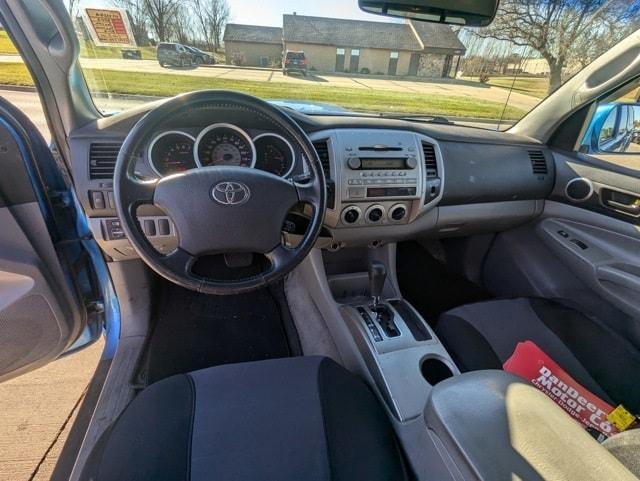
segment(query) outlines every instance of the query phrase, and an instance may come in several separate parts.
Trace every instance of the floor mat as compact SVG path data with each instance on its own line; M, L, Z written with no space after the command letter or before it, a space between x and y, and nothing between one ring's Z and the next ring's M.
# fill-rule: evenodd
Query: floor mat
M172 375L196 370L217 365L261 360L300 355L299 343L286 303L281 285L235 296L215 296L200 294L163 282L160 289L155 318L156 322L147 349L145 361L138 380L145 386Z
M471 282L462 276L450 271L445 263L431 255L426 249L416 242L403 242L398 245L397 258L397 271L400 288L404 297L416 308L432 327L436 325L439 315L457 306L489 299L490 295L481 287Z

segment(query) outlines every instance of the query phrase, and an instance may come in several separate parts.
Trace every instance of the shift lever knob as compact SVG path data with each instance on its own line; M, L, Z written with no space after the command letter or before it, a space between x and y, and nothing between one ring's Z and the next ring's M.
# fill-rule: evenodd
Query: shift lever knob
M368 272L369 280L369 290L373 300L373 306L377 307L380 302L386 278L386 268L384 264L378 261L370 261Z

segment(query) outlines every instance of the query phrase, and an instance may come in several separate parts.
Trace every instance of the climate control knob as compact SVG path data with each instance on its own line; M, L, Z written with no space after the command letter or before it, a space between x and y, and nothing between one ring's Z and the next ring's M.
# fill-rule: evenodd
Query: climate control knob
M366 213L366 218L368 222L373 223L378 223L383 219L384 215L384 208L378 205L374 205L369 208Z
M392 220L397 222L402 220L406 217L407 211L406 207L402 204L397 204L391 208L389 212L389 216Z
M343 210L341 217L344 224L355 224L359 220L361 215L361 211L358 207L354 206L349 206Z

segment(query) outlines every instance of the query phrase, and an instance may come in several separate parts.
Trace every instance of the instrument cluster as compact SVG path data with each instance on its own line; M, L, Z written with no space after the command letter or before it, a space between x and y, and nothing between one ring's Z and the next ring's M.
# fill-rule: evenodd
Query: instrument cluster
M195 168L214 166L238 166L263 170L281 177L289 177L296 167L296 154L290 142L280 135L273 133L261 133L253 137L249 133L235 125L226 123L216 123L205 128L195 137L189 133L177 130L171 130L160 133L151 142L148 149L148 161L154 172L161 177L176 174Z

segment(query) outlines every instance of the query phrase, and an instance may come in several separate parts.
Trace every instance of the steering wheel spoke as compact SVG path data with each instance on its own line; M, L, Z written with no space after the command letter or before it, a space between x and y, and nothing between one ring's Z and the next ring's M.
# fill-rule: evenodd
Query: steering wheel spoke
M299 201L305 203L309 204L313 204L317 203L319 187L317 181L311 181L303 184L299 183L294 183L298 197Z
M265 255L270 262L272 271L276 271L289 264L295 256L296 250L288 248L280 243L279 245Z
M126 199L123 199L128 205L135 206L143 204L154 204L154 196L158 180L144 181L126 176L125 182L126 188L122 193L126 195Z
M180 247L178 247L173 251L162 258L162 263L173 272L190 277L191 275L191 268L197 258Z

